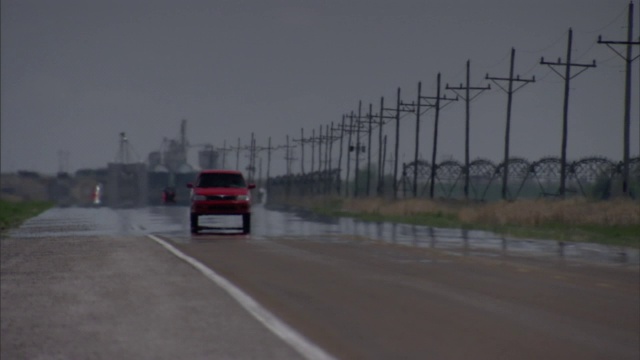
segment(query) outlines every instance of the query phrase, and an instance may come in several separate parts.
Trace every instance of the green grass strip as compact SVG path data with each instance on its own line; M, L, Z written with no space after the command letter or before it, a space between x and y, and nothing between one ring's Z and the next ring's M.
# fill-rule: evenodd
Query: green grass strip
M0 200L0 231L3 232L8 229L17 227L28 219L36 216L53 206L52 202L36 201L12 202Z

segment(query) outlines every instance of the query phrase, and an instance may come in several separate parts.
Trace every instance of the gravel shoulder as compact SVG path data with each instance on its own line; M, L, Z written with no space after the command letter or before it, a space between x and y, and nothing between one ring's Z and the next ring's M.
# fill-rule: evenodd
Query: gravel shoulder
M299 355L252 317L224 292L192 267L168 252L146 237L79 236L74 237L2 238L0 242L1 325L0 354L1 359L138 359L215 358L238 359L258 358L263 359L297 359Z

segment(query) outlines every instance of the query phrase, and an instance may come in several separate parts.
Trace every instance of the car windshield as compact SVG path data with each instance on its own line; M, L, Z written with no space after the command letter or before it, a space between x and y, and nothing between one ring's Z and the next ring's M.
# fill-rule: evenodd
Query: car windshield
M197 185L197 187L206 188L213 188L217 187L222 188L242 188L246 187L244 179L240 174L216 173L206 173L200 175Z

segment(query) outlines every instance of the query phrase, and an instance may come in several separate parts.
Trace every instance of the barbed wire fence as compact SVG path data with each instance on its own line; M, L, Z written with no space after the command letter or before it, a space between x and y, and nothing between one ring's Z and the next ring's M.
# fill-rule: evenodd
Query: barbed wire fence
M469 201L491 201L501 199L501 180L504 172L508 168L510 181L507 188L508 200L514 200L528 198L551 198L560 197L561 169L561 160L557 157L546 157L532 162L522 158L510 158L508 166L485 159L477 159L471 162L468 169L461 163L455 160L447 160L439 163L434 167L426 160L402 164L402 176L398 179L396 199L413 197L414 179L417 179L418 198L429 198L430 179L434 179L435 199L464 200L464 176L468 170L470 181ZM578 196L596 199L607 199L620 195L617 184L622 182L623 164L603 157L588 157L566 163L567 173L566 192L568 196ZM277 202L292 198L311 196L347 196L345 192L340 192L338 184L342 182L343 187L359 188L363 190L366 185L365 181L345 183L340 177L340 168L303 174L285 175L272 178L267 181L270 201ZM630 197L637 199L640 192L640 157L630 158L631 188ZM387 181L385 186L390 190L394 187ZM431 168L435 168L435 175L431 176ZM394 196L387 191L388 198ZM418 177L413 176L416 169Z

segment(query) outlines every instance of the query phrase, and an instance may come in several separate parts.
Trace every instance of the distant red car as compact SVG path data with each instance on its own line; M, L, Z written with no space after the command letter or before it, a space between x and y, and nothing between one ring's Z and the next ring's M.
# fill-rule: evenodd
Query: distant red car
M192 233L198 233L202 228L198 222L198 217L204 215L242 215L242 233L250 233L251 227L251 207L250 190L255 188L255 184L247 184L241 172L230 170L203 170L198 175L195 184L190 183L186 186L191 189L190 225Z
M162 203L165 204L175 204L176 202L176 193L174 188L172 187L167 187L163 190L162 195Z

